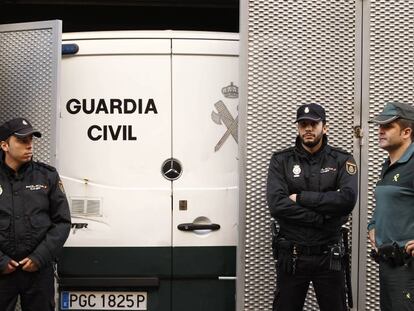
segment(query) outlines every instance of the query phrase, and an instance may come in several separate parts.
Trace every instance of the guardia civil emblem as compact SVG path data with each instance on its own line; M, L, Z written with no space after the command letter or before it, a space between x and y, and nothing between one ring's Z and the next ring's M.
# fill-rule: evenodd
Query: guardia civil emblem
M215 109L216 107L217 112L213 110L211 114L211 117L214 123L221 125L223 124L226 128L225 132L214 148L216 153L222 146L229 136L233 137L236 143L238 143L238 116L234 117L229 110L222 100L220 100L214 104ZM225 98L236 99L239 97L238 87L231 82L230 85L222 88L222 92Z
M0 195L2 195L3 191L2 187L1 186L0 184Z
M292 171L294 175L294 177L299 177L301 172L301 169L299 165L297 164L295 165L294 166Z

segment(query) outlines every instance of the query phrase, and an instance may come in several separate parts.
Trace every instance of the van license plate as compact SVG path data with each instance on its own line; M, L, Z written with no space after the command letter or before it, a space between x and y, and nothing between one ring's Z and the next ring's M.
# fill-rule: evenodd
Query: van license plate
M147 310L147 292L105 292L73 291L65 291L61 293L61 310Z

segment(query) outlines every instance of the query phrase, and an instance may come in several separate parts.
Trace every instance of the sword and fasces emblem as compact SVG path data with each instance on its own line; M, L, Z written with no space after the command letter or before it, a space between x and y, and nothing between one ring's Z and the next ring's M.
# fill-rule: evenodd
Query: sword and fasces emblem
M219 125L223 123L227 129L226 131L215 147L215 152L217 152L221 147L231 134L237 143L238 141L238 116L234 119L230 112L222 101L217 101L214 105L217 111L218 112L212 111L211 117L214 122Z
M234 138L237 144L238 142L238 116L234 118L222 100L220 100L214 104L216 111L212 110L211 117L214 122L219 125L224 124L227 129L226 131L214 148L215 152L219 150L230 135ZM232 83L228 86L223 88L222 92L226 98L238 98L238 87Z

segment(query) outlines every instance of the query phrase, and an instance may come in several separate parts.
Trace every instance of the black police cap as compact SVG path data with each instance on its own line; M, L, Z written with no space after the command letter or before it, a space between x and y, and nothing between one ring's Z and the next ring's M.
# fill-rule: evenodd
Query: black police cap
M0 141L4 141L12 135L19 137L25 137L29 135L33 135L36 137L40 138L41 134L38 130L34 129L28 120L24 118L16 118L8 121L7 121L0 126Z
M302 120L320 121L326 121L326 117L325 110L322 106L317 104L312 103L310 104L305 104L300 106L297 110L296 122L298 122Z

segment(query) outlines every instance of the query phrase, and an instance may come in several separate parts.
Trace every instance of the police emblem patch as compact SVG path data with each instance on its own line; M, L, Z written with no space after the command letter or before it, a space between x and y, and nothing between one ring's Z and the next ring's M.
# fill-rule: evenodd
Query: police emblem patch
M349 161L347 161L346 164L346 170L348 174L353 175L357 173L357 166L356 164Z
M59 178L59 180L58 184L59 188L64 195L65 193L65 192L63 184L61 180Z
M0 184L0 195L2 195L3 191L2 187L1 186Z
M301 173L301 169L299 165L295 164L292 171L294 175L294 177L299 177L300 173Z

